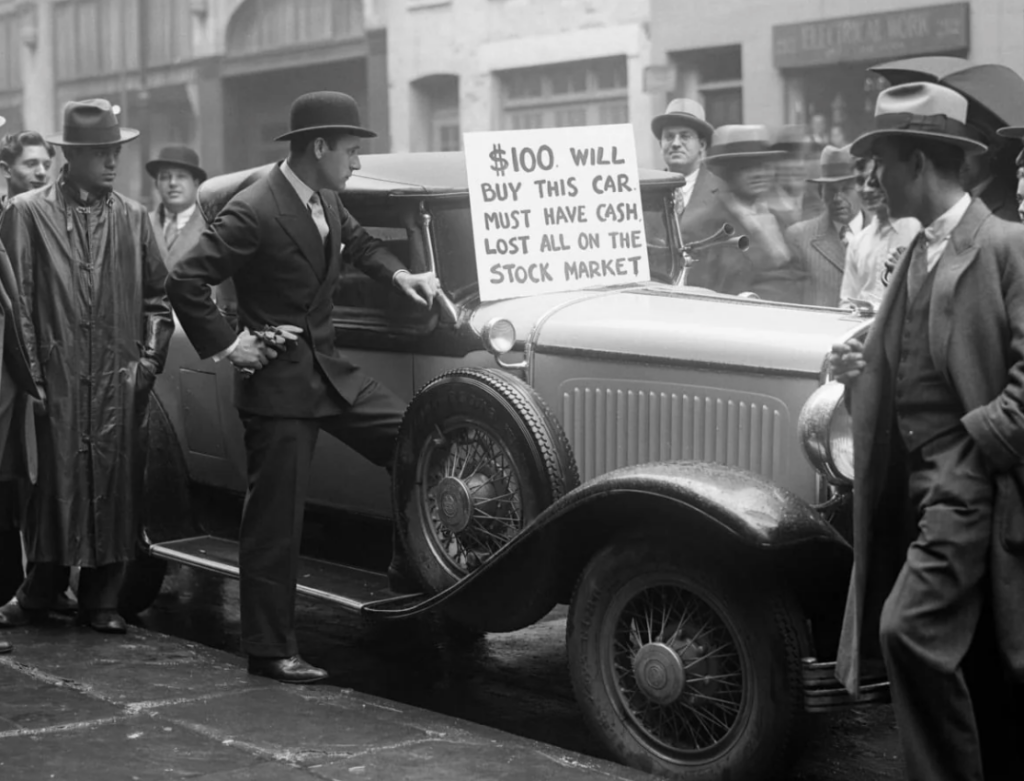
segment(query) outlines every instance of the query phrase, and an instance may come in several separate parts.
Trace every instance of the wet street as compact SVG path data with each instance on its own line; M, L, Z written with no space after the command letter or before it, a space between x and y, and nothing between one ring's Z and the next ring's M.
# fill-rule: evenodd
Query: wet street
M297 611L300 648L306 659L332 673L327 686L346 688L467 720L599 758L610 758L584 725L571 691L564 650L565 607L556 609L540 623L515 633L488 636L481 640L454 636L436 619L374 626L329 606L300 598ZM891 709L885 705L812 718L801 759L789 775L789 781L873 781L899 778L898 745ZM173 567L158 601L138 619L147 628L232 653L239 653L238 583L209 573ZM389 554L388 533L379 525L322 513L308 513L306 545L323 556L326 545L351 564L372 568L386 565ZM240 500L195 490L192 504L209 530L229 535L240 514Z

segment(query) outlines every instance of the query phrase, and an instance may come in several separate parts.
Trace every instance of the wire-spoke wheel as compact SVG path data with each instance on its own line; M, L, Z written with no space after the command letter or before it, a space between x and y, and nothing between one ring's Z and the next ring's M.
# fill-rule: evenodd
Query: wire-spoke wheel
M767 779L783 765L802 713L801 662L807 643L803 622L790 600L770 584L744 582L743 574L721 564L717 558L685 555L652 541L613 544L596 555L581 576L570 609L567 638L573 686L589 723L621 761L641 769L681 779Z
M440 591L478 570L528 529L542 511L578 484L576 465L561 427L532 389L520 380L495 370L459 369L438 377L422 389L411 402L400 429L393 479L395 512L399 535L414 573L428 592ZM531 557L525 570L517 571L511 599L495 592L487 596L496 602L468 597L446 608L457 622L480 631L511 631L536 621L553 607L557 599L548 574L553 571L553 548Z

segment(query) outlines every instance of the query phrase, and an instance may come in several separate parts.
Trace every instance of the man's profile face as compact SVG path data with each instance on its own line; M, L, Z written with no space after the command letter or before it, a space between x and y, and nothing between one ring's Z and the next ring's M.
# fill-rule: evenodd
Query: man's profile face
M874 175L885 195L890 215L895 218L913 217L914 185L909 159L901 160L891 139L882 137L874 143L872 153L875 167Z
M1024 166L1017 169L1017 175L1018 179L1017 184L1017 190L1018 214L1021 221L1024 222Z
M86 189L112 189L115 180L121 151L121 145L70 147L65 150L71 176L78 185Z
M875 175L875 161L869 158L861 161L855 181L863 208L869 212L876 213L885 203L885 195Z
M159 168L156 180L156 186L164 206L170 212L176 214L189 208L195 204L197 191L199 183L192 172L184 168L166 165Z
M861 210L861 202L855 179L851 178L837 182L827 182L822 185L822 198L825 203L832 221L841 224L849 224Z
M24 146L21 154L12 164L0 163L4 174L8 181L9 192L16 194L43 187L48 183L50 170L52 165L52 159L45 146Z
M694 129L681 125L663 127L661 134L661 148L666 166L671 170L678 173L692 173L699 165L702 152L706 144Z
M317 139L314 143L318 145L320 156L318 162L321 175L328 189L340 191L344 189L349 178L362 167L359 158L361 138L353 136L341 136L336 142L333 151L324 139Z

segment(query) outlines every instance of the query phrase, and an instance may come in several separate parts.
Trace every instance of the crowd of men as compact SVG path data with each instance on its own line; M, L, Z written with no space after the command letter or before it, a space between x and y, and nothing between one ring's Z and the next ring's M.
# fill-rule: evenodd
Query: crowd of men
M245 429L248 487L240 534L242 644L252 673L289 683L312 683L327 675L299 657L294 628L295 583L305 495L316 438L323 429L381 466L389 465L404 404L335 347L331 293L345 261L428 307L439 289L433 273L412 274L349 214L338 195L359 166L359 140L370 136L348 94L320 91L299 97L291 108L287 158L233 198L207 227L195 212L195 189L206 175L192 151L169 147L148 165L162 200L154 214L113 190L121 147L139 134L121 126L107 100L68 103L62 132L48 138L26 132L5 138L0 158L11 194L0 215L0 311L3 315L0 438L4 475L0 576L15 594L0 607L0 629L39 621L51 610L75 610L80 622L100 632L125 632L116 601L127 564L134 556L144 451L139 439L149 394L165 360L176 314L200 357L228 361L236 369L235 400ZM874 128L846 147L821 145L811 174L807 138L793 129L773 134L757 124L711 128L696 101L676 100L652 123L669 167L686 178L673 197L684 240L703 238L728 221L751 239L749 252L728 246L708 253L694 264L690 284L778 301L836 307L841 301L878 303L869 335L834 345L829 370L844 386L855 432L854 562L836 672L855 695L864 661L881 655L888 670L908 778L918 781L1018 778L1020 765L1007 765L1005 749L1019 744L1019 735L1004 735L1024 677L1024 227L1019 224L1005 138L1019 144L1024 126L995 128L972 122L968 98L944 84L914 82L887 88L877 98ZM237 327L216 304L213 289L233 280ZM404 591L411 574L398 545L388 572L394 589ZM82 568L76 602L66 593L70 567ZM10 520L18 518L29 568L21 573L21 550ZM54 145L62 147L66 164L49 178ZM266 323L288 330L266 337Z
M726 125L714 128L707 122L703 106L693 99L676 99L652 123L653 134L659 139L666 168L686 177L686 183L676 191L674 201L685 243L712 236L727 222L751 240L746 252L730 245L696 253L685 284L731 294L752 294L767 300L828 307L878 308L885 290L884 278L922 227L913 217L892 217L876 175L873 158L853 156L849 145L837 148L821 127L784 126L773 130L763 125ZM981 198L997 217L1018 222L1017 140L998 136L996 126L969 118L968 123L987 147L984 153L965 157L961 175L966 191Z

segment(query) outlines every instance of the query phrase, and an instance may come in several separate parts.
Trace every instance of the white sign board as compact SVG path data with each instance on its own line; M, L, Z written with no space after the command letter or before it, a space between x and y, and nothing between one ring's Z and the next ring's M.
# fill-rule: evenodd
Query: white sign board
M613 285L650 279L633 130L631 125L600 126L466 133L464 141L480 296L483 302L552 292Z

